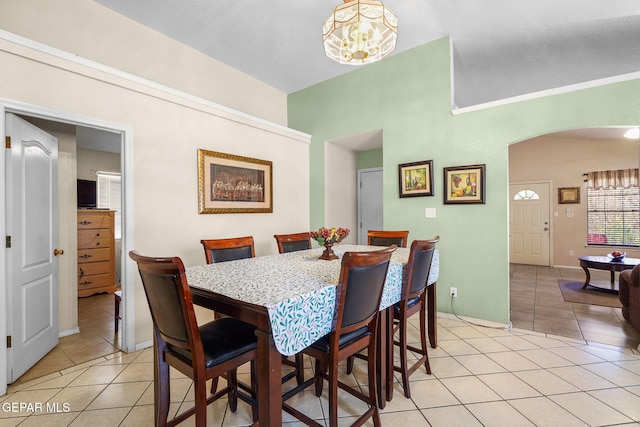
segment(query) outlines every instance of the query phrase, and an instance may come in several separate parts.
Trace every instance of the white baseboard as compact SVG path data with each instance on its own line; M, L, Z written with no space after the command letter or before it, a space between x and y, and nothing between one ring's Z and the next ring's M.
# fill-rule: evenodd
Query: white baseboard
M75 326L77 327L70 329L62 331L59 332L59 338L63 337L80 333L80 331L79 327Z

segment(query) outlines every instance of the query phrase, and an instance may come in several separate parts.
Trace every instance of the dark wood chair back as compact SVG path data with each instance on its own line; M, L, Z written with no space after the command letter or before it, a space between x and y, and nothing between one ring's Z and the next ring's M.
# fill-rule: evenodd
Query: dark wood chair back
M204 248L206 261L209 264L228 261L255 257L254 240L252 236L246 236L246 237L219 239L200 240Z
M312 247L311 240L309 232L301 232L303 233L285 234L273 235L277 243L279 253L285 253L309 249L313 248Z
M431 240L414 240L411 246L409 259L407 265L407 270L406 279L403 284L403 301L418 295L424 291L426 287L434 251L435 251L435 245L439 240L439 236Z
M383 250L362 252L347 252L343 255L336 299L335 321L336 327L336 334L340 335L366 326L378 313L383 290L391 256L397 247L394 245Z
M336 310L336 324L340 326L341 333L348 332L365 326L378 312L380 308L380 303L391 256L397 247L394 245L383 250L367 252L346 252L342 258L342 264L336 298L338 306Z
M188 350L193 350L191 343L202 348L202 344L193 307L190 291L186 280L184 266L180 258L176 257L168 258L156 258L143 256L133 250L129 256L137 262L145 293L149 306L154 326L163 339L171 345Z
M406 230L398 231L368 230L368 245L375 246L389 246L394 245L405 248L407 247L409 231Z
M283 409L307 425L319 425L301 411L286 403L288 399L311 385L315 384L316 396L321 396L325 379L329 381L329 425L334 426L338 425L338 387L366 403L370 407L351 425L363 425L368 418L372 418L374 427L381 425L377 403L376 342L379 309L391 255L398 248L394 245L377 251L357 252L347 252L343 255L338 287L336 289L336 307L334 313L333 330L302 351L316 359L315 376L283 395ZM368 394L340 381L338 371L338 363L365 349L372 355L367 366L368 386Z
M179 257L161 258L143 256L132 250L128 255L137 263L151 314L154 328L154 394L155 426L175 425L195 414L195 425L199 427L207 426L207 404L224 396L228 396L229 408L235 413L238 397L251 404L255 422L257 418L257 405L252 386L242 386L249 394L240 391L236 372L238 367L248 362L252 363L252 384L255 376L255 360L257 356L257 344L254 326L236 319L228 318L213 321L198 326L183 263ZM170 365L193 380L194 396L194 406L168 421L170 401ZM207 380L213 380L227 374L227 386L207 398Z

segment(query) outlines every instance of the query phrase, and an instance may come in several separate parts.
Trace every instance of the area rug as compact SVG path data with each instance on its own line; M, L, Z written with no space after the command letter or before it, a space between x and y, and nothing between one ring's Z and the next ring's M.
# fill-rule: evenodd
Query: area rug
M592 287L588 287L585 289L581 289L585 282L581 282L562 280L558 279L558 283L565 302L577 303L595 305L617 308L621 308L622 306L619 300L618 293L610 290L600 290Z

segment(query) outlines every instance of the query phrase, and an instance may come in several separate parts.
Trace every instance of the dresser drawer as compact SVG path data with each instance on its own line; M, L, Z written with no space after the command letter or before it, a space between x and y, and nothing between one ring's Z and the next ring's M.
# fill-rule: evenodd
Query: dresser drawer
M78 230L108 228L111 226L113 216L109 216L108 212L104 213L100 211L96 211L93 213L78 213L77 217L78 225Z
M79 281L82 281L82 278L88 276L100 274L105 274L109 273L113 267L109 261L99 261L101 262L96 262L80 264L78 266L78 275Z
M95 236L88 238L82 239L78 238L78 250L86 249L99 248L110 248L113 243L113 238L105 236L106 237L99 236Z
M111 258L111 248L106 248L88 249L78 249L78 264L87 263L101 261L109 261Z
M114 287L113 275L109 274L99 274L101 275L86 276L78 279L78 292L94 288L110 287Z

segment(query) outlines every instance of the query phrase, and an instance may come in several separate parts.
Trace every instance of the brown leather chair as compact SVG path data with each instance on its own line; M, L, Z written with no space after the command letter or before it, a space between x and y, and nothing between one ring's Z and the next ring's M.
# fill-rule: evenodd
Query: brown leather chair
M376 362L377 329L380 303L391 256L396 246L377 251L359 252L347 252L343 255L338 285L336 289L336 306L334 314L335 329L302 351L316 359L315 376L283 396L283 409L307 425L320 426L319 424L288 404L286 400L314 383L316 395L321 397L324 378L329 382L329 421L331 427L338 425L338 386L369 405L369 409L357 419L354 425L362 425L367 418L372 417L374 426L381 426L377 403ZM368 395L339 381L338 363L365 348L371 356L368 365Z
M310 232L301 232L303 233L285 234L273 235L277 243L279 253L285 253L302 250L311 249L312 245L310 236Z
M640 265L636 265L633 269L620 272L619 279L619 299L622 304L622 312L624 319L628 321L635 330L640 333Z
M255 257L254 240L252 236L247 236L245 237L201 240L201 243L204 247L206 262L209 264L228 261Z
M409 231L406 230L400 231L368 230L368 245L375 246L389 246L395 244L396 246L406 248L407 244Z
M255 396L247 396L238 389L235 369L248 362L255 363L257 352L257 343L254 326L233 318L217 319L198 327L183 263L179 257L167 258L145 257L132 250L128 255L137 263L153 321L154 333L154 392L155 426L174 426L195 413L195 425L199 427L206 426L206 409L208 404L221 397L228 396L230 409L236 411L238 397L252 404L253 408L254 421L257 417ZM194 381L195 406L177 416L173 420L167 421L170 402L170 365ZM228 386L207 398L206 381L219 376L227 372Z
M426 297L427 283L431 266L435 245L439 240L439 235L429 240L416 240L412 242L407 268L407 273L403 281L401 301L394 306L394 334L398 332L398 341L394 341L394 345L398 345L400 350L400 366L394 366L394 370L401 373L404 393L407 398L411 398L409 378L423 363L427 373L431 374L427 350L427 333L426 316L427 302ZM421 349L407 344L408 319L416 313L420 316L420 335ZM409 350L421 356L409 366L407 356Z

